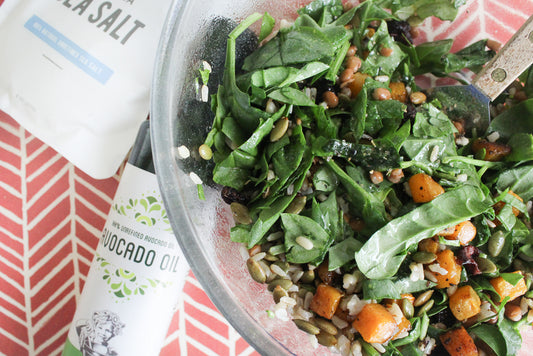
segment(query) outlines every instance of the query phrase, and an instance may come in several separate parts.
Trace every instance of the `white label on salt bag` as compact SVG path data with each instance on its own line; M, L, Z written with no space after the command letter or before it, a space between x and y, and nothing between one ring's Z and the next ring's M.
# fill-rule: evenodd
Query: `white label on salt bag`
M148 116L151 80L160 34L172 0L121 0L108 1L96 0L58 0L54 1L6 0L0 7L0 47L2 51L0 58L0 109L7 113L32 134L53 148L87 174L98 179L107 178L115 174L133 144L139 125Z

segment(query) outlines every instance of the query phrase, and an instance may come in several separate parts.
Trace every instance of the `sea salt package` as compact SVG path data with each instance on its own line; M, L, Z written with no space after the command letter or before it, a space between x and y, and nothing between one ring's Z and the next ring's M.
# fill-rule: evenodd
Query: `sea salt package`
M111 0L55 0L43 1L21 0L5 0L0 7L0 94L0 109L10 115L32 134L56 150L84 172L97 179L107 178L115 174L133 144L139 125L148 116L151 79L160 33L172 0Z

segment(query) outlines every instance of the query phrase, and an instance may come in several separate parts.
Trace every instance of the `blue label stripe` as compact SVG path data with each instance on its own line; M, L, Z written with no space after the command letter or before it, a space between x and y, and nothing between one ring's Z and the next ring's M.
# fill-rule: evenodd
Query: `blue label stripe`
M104 85L113 74L112 70L100 61L77 45L51 26L34 14L25 24L26 28L68 60L92 77Z

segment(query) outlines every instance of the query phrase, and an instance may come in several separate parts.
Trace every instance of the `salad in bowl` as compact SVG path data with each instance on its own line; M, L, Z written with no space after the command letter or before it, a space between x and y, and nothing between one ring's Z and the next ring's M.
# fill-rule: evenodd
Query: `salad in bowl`
M210 103L215 118L197 154L212 165L212 181L221 187L222 199L229 205L235 222L229 238L245 247L247 271L255 282L268 285L273 305L266 311L270 317L293 321L314 344L329 347L344 355L476 355L480 354L515 355L521 347L520 328L533 322L533 237L530 219L533 190L533 84L533 72L527 71L492 103L490 125L473 125L461 118L450 119L446 107L425 90L423 75L465 82L463 78L479 71L499 50L498 44L486 38L452 53L453 39L426 42L417 38L417 25L430 16L452 21L463 1L410 1L368 0L355 5L333 0L316 0L301 8L295 18L278 23L267 13L255 13L238 24L228 36L223 74L215 92L201 97ZM258 40L243 56L238 42L244 35ZM209 65L203 65L199 82L202 88L209 84ZM255 25L257 36L249 29Z

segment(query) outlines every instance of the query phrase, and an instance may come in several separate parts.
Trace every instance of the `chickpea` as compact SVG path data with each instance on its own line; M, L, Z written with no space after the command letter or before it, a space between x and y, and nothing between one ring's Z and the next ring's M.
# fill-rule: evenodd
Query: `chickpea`
M380 50L380 54L385 57L388 57L392 55L394 51L392 48L386 47L382 47Z
M453 124L457 130L459 135L464 135L465 133L464 123L461 121L452 121Z
M329 108L334 108L339 104L339 100L337 95L334 92L330 91L325 91L323 95L323 99Z
M362 64L361 59L355 56L350 56L352 57L347 57L347 58L345 62L345 66L350 69L354 72L357 72L360 68Z
M412 38L415 39L420 35L420 33L419 29L415 27L411 27L410 31L409 31Z
M351 68L346 68L341 74L339 78L339 79L341 83L345 83L350 82L353 78L354 70Z
M391 183L395 184L400 183L400 182L404 176L403 170L401 168L398 168L391 170L389 174L388 173L387 178Z
M501 49L502 45L501 43L497 41L492 39L488 39L486 44L488 48L496 52L497 52Z
M388 89L380 87L381 88L377 88L373 91L372 95L375 100L383 101L384 100L390 100L391 98L391 93Z
M505 316L512 321L516 321L515 322L520 320L522 316L521 309L519 305L511 304L506 304L505 307Z
M352 57L356 55L357 51L357 47L355 45L351 45L348 50L346 56L348 57Z
M372 183L377 185L378 184L382 183L384 178L382 173L380 171L372 170L371 170L369 175Z
M421 92L412 92L410 96L411 103L415 105L419 105L425 103L427 98L425 94Z

